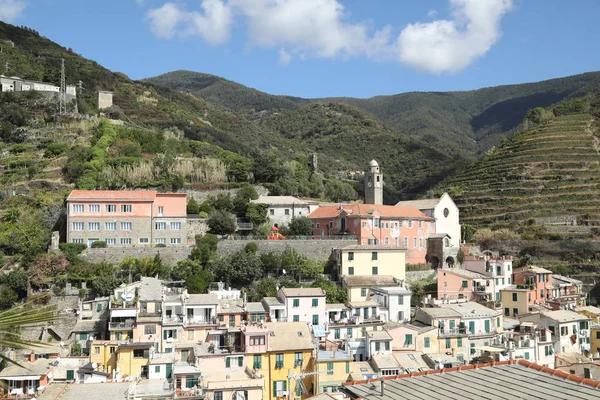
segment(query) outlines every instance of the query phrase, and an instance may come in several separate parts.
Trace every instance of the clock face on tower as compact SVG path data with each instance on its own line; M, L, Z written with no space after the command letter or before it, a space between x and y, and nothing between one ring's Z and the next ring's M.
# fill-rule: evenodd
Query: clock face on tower
M372 182L368 182L367 184L369 188L370 187L372 186Z
M380 182L377 182L376 185L376 187L380 187Z
M444 217L448 217L449 213L449 209L448 208L444 208L443 213Z

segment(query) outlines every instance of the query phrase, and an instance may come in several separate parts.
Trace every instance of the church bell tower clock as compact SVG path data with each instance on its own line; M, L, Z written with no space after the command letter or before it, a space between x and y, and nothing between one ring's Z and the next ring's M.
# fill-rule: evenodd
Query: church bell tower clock
M383 175L380 171L379 165L376 160L372 160L369 164L369 168L365 174L365 204L383 205Z

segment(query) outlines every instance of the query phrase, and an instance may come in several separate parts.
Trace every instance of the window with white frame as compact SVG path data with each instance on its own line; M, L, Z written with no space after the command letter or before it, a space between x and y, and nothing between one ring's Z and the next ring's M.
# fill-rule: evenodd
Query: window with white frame
M88 225L88 230L93 231L99 231L100 229L100 223L98 222L89 222Z
M407 248L408 248L408 237L404 237L404 247Z
M156 222L155 225L155 230L166 230L166 222Z
M163 215L164 211L164 206L158 206L158 215L161 216Z
M72 243L84 244L82 243L84 243L84 239L74 238L73 240L72 238Z
M107 245L115 245L116 243L116 239L114 238L108 238L104 240Z
M408 227L411 228L412 228L413 224L413 221L409 219L408 222Z
M105 222L105 230L108 231L116 231L117 227L116 222Z
M147 238L139 238L139 243L142 244L147 244L149 243L149 239Z
M422 238L419 238L419 247L422 248L423 247L423 243Z
M132 223L130 222L121 222L120 227L121 230L127 231L132 230Z
M181 238L171 238L170 241L171 244L181 244Z
M413 247L416 248L417 246L417 239L415 236L413 239Z
M120 240L120 244L123 245L130 245L132 243L132 239L130 238L121 238Z
M181 222L171 222L170 225L170 229L173 230L181 230Z
M422 222L420 219L418 222L418 228L422 228Z
M84 222L73 222L72 225L72 230L75 231L83 231L84 229Z
M84 205L82 204L73 204L72 207L72 211L75 212L84 212L85 210Z
M109 204L105 206L106 212L111 213L113 213L117 211L117 206L114 204Z
M166 244L166 238L155 238L155 244Z
M89 212L93 212L96 213L100 212L100 205L98 204L90 204L88 207Z
M120 207L121 212L127 213L131 213L132 211L132 205L128 204L122 204Z

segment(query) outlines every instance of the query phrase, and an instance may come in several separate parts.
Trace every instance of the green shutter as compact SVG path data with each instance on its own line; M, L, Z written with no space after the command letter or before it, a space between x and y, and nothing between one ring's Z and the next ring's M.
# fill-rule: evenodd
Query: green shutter
M484 322L485 328L485 332L488 333L490 332L490 322L489 320L485 320Z
M163 331L163 340L166 340L167 338L167 331L165 331L167 330Z
M346 362L346 373L350 373L350 362Z
M230 358L228 357L226 357L226 368L230 368Z
M103 304L99 303L97 305L97 312L101 312L102 310L102 305Z
M243 366L243 357L239 357L238 360L238 366L241 367Z
M284 380L283 383L283 391L287 391L287 381Z
M458 338L457 339L457 347L462 347L462 338L460 337Z
M426 348L430 348L430 339L429 337L425 337L424 340L424 347Z
M273 390L272 397L276 397L277 387L277 381L273 381Z

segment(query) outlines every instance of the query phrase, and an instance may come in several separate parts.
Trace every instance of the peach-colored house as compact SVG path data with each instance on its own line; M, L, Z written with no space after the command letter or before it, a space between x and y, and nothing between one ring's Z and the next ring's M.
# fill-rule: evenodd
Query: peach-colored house
M313 236L328 236L353 235L357 237L358 244L365 245L386 245L406 248L406 263L424 263L427 250L427 240L431 234L435 233L435 219L426 215L415 207L409 206L396 206L365 204L343 204L332 206L321 206L307 216L313 221Z
M441 268L437 270L438 299L453 301L461 300L472 301L487 301L495 298L495 284L494 279L478 273L459 268Z
M519 288L528 288L533 290L533 301L542 304L551 299L553 294L553 285L552 272L543 268L535 266L527 266L525 267L515 268L513 275L513 283Z
M160 193L150 190L139 191L127 190L122 191L114 190L73 190L67 199L67 243L81 243L89 245L100 240L113 247L148 246L161 245L174 246L187 244L187 226L186 193Z
M526 314L531 311L530 307L537 303L535 291L526 287L519 287L515 284L500 290L501 296L501 302L504 313L505 316L516 317L520 315Z

